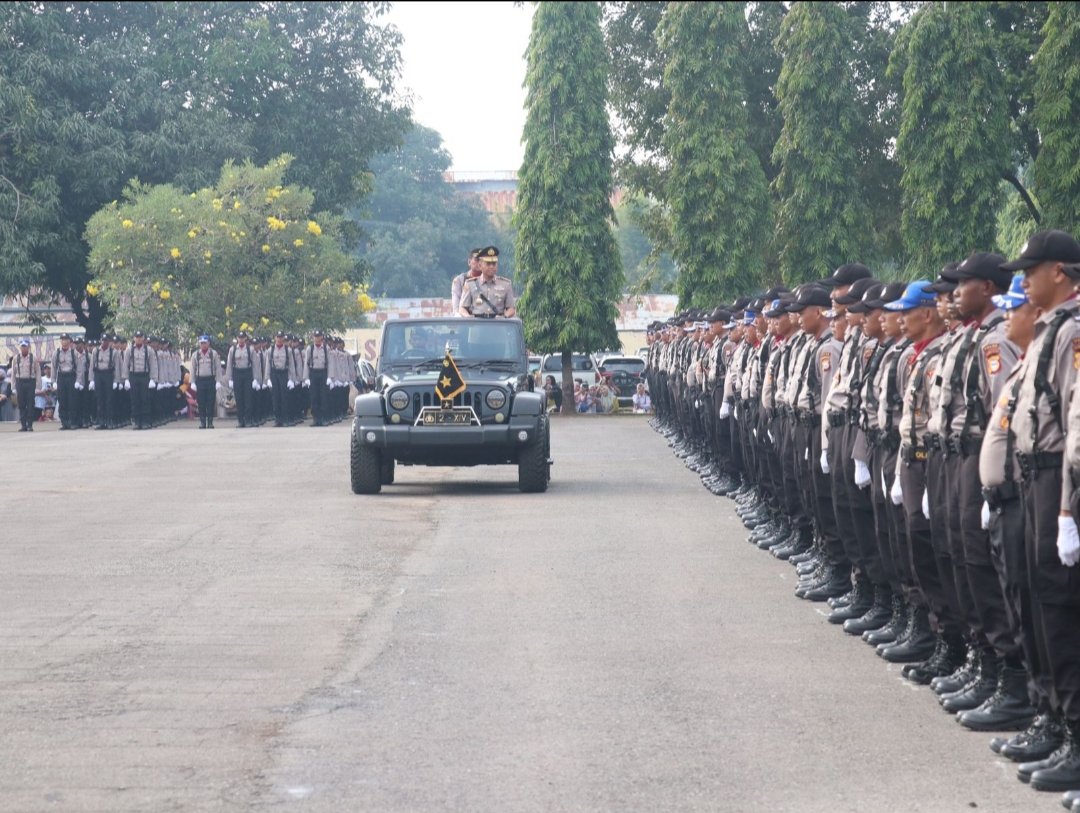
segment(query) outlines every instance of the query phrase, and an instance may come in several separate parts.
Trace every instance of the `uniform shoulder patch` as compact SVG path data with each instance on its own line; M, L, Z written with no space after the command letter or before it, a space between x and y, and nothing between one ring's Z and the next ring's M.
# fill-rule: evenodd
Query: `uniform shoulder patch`
M863 350L862 359L862 363L864 364L868 363L873 354L874 350L873 346L868 344Z
M996 375L1001 371L1002 367L999 343L988 343L983 346L983 353L986 361L987 369L990 375Z
M1073 366L1075 370L1080 370L1080 337L1072 339Z
M831 369L831 350L825 350L820 355L820 367L823 372L829 372Z

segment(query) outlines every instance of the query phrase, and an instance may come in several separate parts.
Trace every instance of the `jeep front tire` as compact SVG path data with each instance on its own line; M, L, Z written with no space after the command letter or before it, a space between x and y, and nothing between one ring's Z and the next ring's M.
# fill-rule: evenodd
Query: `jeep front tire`
M549 447L549 428L547 416L543 415L538 419L537 430L537 437L530 443L520 449L518 457L518 468L519 490L526 493L537 493L546 491L549 479L548 451Z
M354 433L351 438L350 470L352 491L356 494L376 494L381 490L382 482L382 464L380 452L376 449L362 444Z

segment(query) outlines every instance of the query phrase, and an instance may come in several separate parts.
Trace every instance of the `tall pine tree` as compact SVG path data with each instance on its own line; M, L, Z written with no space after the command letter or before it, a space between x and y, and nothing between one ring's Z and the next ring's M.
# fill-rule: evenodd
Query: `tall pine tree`
M841 263L863 259L872 245L872 225L867 196L859 180L861 161L859 142L866 132L865 113L859 101L852 68L854 57L852 16L838 3L798 2L785 16L777 43L783 62L776 90L784 125L772 155L780 169L773 186L779 202L776 224L777 253L785 281L795 283L824 277Z
M1073 3L1057 2L1050 5L1049 15L1043 30L1044 39L1035 57L1036 79L1034 117L1042 137L1042 143L1034 166L1036 190L1042 210L1041 228L1058 228L1080 235L1080 130L1076 127L1080 116L1080 9Z
M743 46L749 35L743 4L712 2L669 2L660 30L661 47L670 55L664 79L671 95L663 140L670 166L665 197L671 214L672 253L680 270L676 286L682 306L708 307L759 284L765 273L764 258L771 225L767 180L759 160L748 141L747 98L744 77Z
M988 23L986 7L976 3L933 3L923 6L911 20L889 70L903 70L903 99L897 149L903 172L901 183L903 194L902 233L914 268L921 274L936 272L944 263L964 257L972 250L990 250L995 246L996 215L1000 199L1000 180L1010 168L1010 133L1004 77L995 56L994 35Z
M535 9L527 54L525 152L519 175L514 223L517 229L516 258L519 279L525 280L519 308L531 350L563 354L564 396L572 403L571 351L592 351L619 346L615 322L623 280L620 257L613 234L614 214L611 204L613 138L607 116L607 54L600 26L600 9L598 3L541 2Z

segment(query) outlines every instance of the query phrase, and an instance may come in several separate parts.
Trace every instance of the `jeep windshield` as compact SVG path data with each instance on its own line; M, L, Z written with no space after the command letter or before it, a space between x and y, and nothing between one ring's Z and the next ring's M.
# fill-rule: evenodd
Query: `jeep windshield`
M515 321L489 320L478 321L456 319L443 322L413 322L405 320L386 323L380 357L380 365L387 370L422 372L427 369L435 370L449 350L459 367L506 366L524 366L525 356L520 323Z

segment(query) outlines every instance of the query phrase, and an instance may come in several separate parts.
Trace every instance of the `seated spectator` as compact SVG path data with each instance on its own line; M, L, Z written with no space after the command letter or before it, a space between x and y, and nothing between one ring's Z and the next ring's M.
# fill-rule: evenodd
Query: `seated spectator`
M553 411L557 413L561 412L563 396L561 388L556 383L554 376L548 375L545 380L544 387L547 397L554 405Z
M7 369L0 367L0 421L11 421L15 420L15 409L13 403L13 392Z
M595 388L596 394L595 400L597 413L605 414L609 414L617 411L617 399L611 388L606 383L602 383Z
M644 383L638 383L634 394L632 398L633 410L635 414L646 414L652 412L652 406L650 397L645 388Z
M54 417L54 410L55 404L54 397L55 391L52 384L50 365L43 364L40 389L35 391L34 405L36 421L52 421Z
M588 388L583 386L578 394L575 398L576 408L578 413L595 413L596 409L595 398L595 393Z

